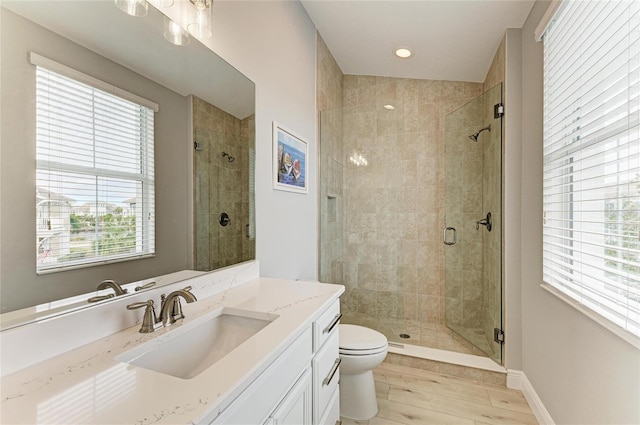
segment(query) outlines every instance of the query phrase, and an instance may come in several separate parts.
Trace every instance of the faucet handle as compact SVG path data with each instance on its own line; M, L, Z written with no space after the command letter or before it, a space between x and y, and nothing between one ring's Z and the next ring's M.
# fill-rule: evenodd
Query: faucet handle
M97 302L112 298L116 295L113 294L107 294L109 295L95 296L88 299L88 302L91 303Z
M157 321L154 308L154 301L151 299L145 302L138 302L127 305L126 307L128 310L132 310L144 307L146 307L144 314L143 319L142 325L139 331L141 333L149 333L154 331L156 326Z
M137 292L143 290L148 289L156 285L156 283L157 282L153 281L146 284L139 286L137 286L133 289Z
M179 320L184 318L185 317L183 313L181 304L180 299L179 297L175 297L173 301L173 302L170 319L170 323L174 323Z

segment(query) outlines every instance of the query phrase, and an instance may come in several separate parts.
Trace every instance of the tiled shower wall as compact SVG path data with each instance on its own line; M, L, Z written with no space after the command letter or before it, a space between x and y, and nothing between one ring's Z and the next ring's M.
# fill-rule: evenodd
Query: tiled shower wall
M416 321L422 326L444 324L445 290L445 263L442 229L444 225L445 175L445 116L482 94L483 85L478 83L404 79L345 75L344 80L343 123L345 164L343 189L345 210L343 281L347 288L343 301L343 309L378 317ZM367 159L368 166L356 166L347 159L359 154ZM394 105L394 110L383 109L384 104Z
M246 224L250 224L249 161L250 150L253 146L255 128L253 115L241 120L193 95L193 124L195 140L199 142L202 150L194 150L194 257L196 270L207 271L255 258L255 238L247 238ZM219 215L224 211L230 216L230 224L224 227L219 224ZM236 159L231 162L221 155L225 151Z

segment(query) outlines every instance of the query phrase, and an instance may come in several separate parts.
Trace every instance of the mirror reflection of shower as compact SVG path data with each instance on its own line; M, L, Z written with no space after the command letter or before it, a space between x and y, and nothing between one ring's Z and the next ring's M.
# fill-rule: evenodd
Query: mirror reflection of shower
M469 136L469 140L470 139L477 142L477 140L479 136L483 131L488 130L486 131L491 131L491 125L489 125L481 129L475 133Z
M226 157L229 163L235 161L235 157L225 152L222 152L222 156L223 158Z

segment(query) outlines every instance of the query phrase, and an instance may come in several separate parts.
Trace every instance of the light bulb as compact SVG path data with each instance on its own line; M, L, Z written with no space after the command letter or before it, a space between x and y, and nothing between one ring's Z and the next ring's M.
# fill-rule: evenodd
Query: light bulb
M405 59L411 57L413 53L412 50L407 47L398 47L394 52L395 55L400 58Z
M131 16L141 17L146 15L148 11L148 3L144 0L114 0L117 7L124 12Z
M164 38L171 43L179 46L183 46L189 44L190 40L188 33L171 19L164 17Z

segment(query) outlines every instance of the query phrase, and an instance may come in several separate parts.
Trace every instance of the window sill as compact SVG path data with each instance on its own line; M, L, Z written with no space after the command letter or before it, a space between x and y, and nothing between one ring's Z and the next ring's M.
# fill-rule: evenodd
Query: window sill
M155 257L155 254L142 254L144 255L129 256L109 259L105 260L65 266L54 268L40 270L36 271L36 275L43 275L60 272L72 270L92 267L99 266L116 263L139 260L149 258Z
M555 296L586 316L634 347L640 351L640 338L620 327L589 308L579 303L570 297L546 282L541 283L542 289Z

